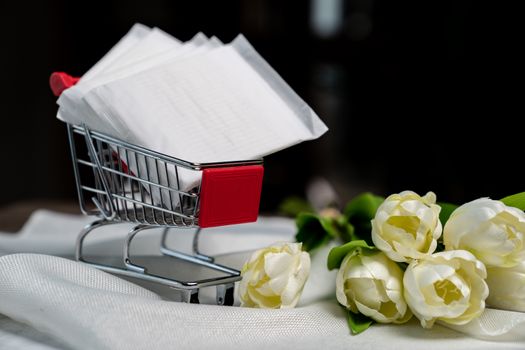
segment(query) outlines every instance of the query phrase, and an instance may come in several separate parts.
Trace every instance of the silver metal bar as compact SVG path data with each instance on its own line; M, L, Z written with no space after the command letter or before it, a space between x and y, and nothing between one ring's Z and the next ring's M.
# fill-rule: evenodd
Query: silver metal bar
M163 162L166 176L167 182L168 187L170 187L170 183L167 164L166 162ZM168 191L169 199L169 204L171 209L174 210L173 205L172 191ZM182 210L182 203L183 202L179 201L179 205ZM174 220L173 213L172 215L172 221Z
M79 200L81 212L85 215L96 215L96 212L88 210L85 206L85 202L83 192L81 188L81 180L77 162L76 163L77 157L76 146L73 132L71 124L67 124L67 130L70 149L72 160L74 174L77 191L77 193Z
M83 255L83 247L84 241L88 234L94 230L103 226L119 223L115 221L110 221L103 219L97 220L85 226L83 230L80 233L77 238L75 249L75 260L85 262Z
M145 197L149 196L151 205L154 206L153 197L154 196L151 190L151 185L148 185L148 187L144 186L146 191L148 195ZM148 160L145 156L144 158L146 174L146 178L149 182L150 178L150 171L149 167ZM158 225L160 223L157 221L155 209L153 209L148 207L146 207L150 209L154 224ZM160 203L163 203L162 195L162 191L159 190L160 198ZM156 160L152 160L155 162L156 164ZM164 212L162 212L162 215L164 215ZM146 202L145 198L144 201ZM160 178L159 181L160 183Z
M110 185L112 193L118 193L118 185L117 176L113 172L109 172L109 174L111 178ZM110 167L113 171L115 166L113 159L113 153L110 153L108 162L110 166ZM115 201L116 211L120 213L120 202L118 199ZM110 147L107 152L114 152Z
M158 164L159 161L157 160L152 160L155 162L156 178L159 179L159 183L160 181L160 176ZM164 203L164 198L162 189L159 189L161 203ZM161 213L162 215L162 219L164 224L166 224L166 213L162 211ZM169 208L172 209L172 204L170 200L169 204ZM153 195L151 196L152 200L152 205L153 203ZM151 194L151 185L149 188ZM149 172L148 174L148 181L149 179Z
M100 181L97 171L97 168L95 163L93 163L95 161L92 154L89 150L89 148L88 149L88 154L87 152L88 158L92 160L92 164L95 165L91 168L93 176L94 184L96 188L100 188L102 187ZM101 214L100 210L97 205L95 210L96 212L96 216L101 215ZM102 191L102 193L101 193L97 196L100 201L105 192L103 191ZM89 147L86 141L85 140L86 146L87 147ZM90 201L93 203L93 200Z
M214 262L214 258L200 253L199 248L199 240L202 229L201 227L197 228L193 238L192 247L192 254L202 260L210 262Z
M192 255L177 251L167 247L167 233L168 229L166 228L163 232L161 240L161 245L160 250L162 254L190 262L210 268L219 271L231 274L240 276L240 272L238 270L218 264L213 262L214 259L205 255Z
M107 147L109 146L104 147L104 144L100 140L96 140L96 149L98 157L99 164L102 166L108 163L107 154ZM115 203L111 197L107 196L102 196L98 199L106 211L109 205L109 210L113 212L117 211L115 208ZM111 179L107 178L105 172L102 172L101 174L108 185L108 193L114 193L112 187L112 183ZM110 205L113 204L113 206Z
M92 200L97 207L105 218L109 220L115 217L116 212L113 204L113 200L111 192L107 183L107 179L106 179L101 166L100 161L97 156L97 153L91 139L90 132L88 128L85 125L84 128L86 143L88 147L88 151L91 155L97 166L98 174L103 186L107 196L110 208L110 212L108 213L100 202L93 196Z
M137 155L137 153L134 153L135 165L136 163L137 171L137 178L141 178L141 176L140 167ZM144 193L143 186L139 185L138 184L140 194L141 202L145 203L145 198ZM140 208L142 211L142 217L144 218L144 222L146 223L146 219L145 206L141 204ZM153 216L154 218L154 213Z
M142 274L146 274L146 268L132 263L129 252L130 252L131 243L134 237L140 232L144 230L154 228L154 227L147 225L141 225L134 226L128 234L125 241L123 252L123 260L125 265L127 269Z
M177 190L180 190L181 188L180 186L179 175L177 167L175 165L175 170L176 182ZM183 212L183 199L180 193L179 194L179 202L180 212Z
M122 161L120 157L120 146L116 146L117 150L117 154L118 168L120 172L118 177L120 180L120 185L122 196L126 197L125 196L125 182L122 175L124 174L122 166ZM129 220L129 216L127 206L125 200L121 199L123 208L124 208L125 217L128 221ZM120 196L120 192L118 195Z
M132 203L133 207L133 211L135 220L137 220L137 204L142 204L142 202L140 201L135 200L134 182L133 178L129 178L130 189L131 193L131 198L127 199ZM125 149L125 162L127 165L128 173L131 172L131 164L129 160L129 156L128 149Z

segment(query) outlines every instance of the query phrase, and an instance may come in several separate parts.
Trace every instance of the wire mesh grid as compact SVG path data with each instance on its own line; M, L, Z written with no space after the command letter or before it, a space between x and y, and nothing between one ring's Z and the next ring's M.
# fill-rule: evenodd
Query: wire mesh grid
M78 195L82 212L88 215L102 215L108 219L132 222L160 226L194 227L198 225L198 214L200 191L201 165L190 163L121 141L100 133L90 131L81 127L68 125L68 132ZM191 178L194 185L182 185L183 175L185 179ZM93 208L91 201L97 208Z

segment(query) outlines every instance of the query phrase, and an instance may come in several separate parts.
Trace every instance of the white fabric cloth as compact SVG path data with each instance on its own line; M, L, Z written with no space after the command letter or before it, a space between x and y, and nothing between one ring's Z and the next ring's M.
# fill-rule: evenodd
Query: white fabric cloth
M359 348L363 349L390 348L461 349L469 348L484 349L522 349L525 344L525 314L494 310L489 310L477 321L457 330L472 335L488 337L501 342L486 342L437 325L431 330L423 330L415 319L404 325L376 325L357 337L349 334L344 312L334 299L333 274L325 270L326 249L313 256L312 276L305 289L301 306L291 310L264 310L208 305L197 305L168 301L153 292L80 263L54 256L31 254L17 254L0 256L0 313L12 319L0 318L0 341L7 329L21 329L20 322L41 331L31 339L47 339L42 333L59 340L42 345L39 349L48 349L69 347L80 349L202 349L206 348L227 349L287 349L291 348L312 349L326 348L335 349ZM77 232L91 219L41 211L34 214L18 236L0 234L0 243L3 253L49 251L56 255L70 256ZM210 254L253 249L293 237L294 227L292 220L276 219L261 219L256 223L208 230L203 232L202 251ZM106 255L116 248L120 251L119 240L129 227L115 225L110 226L90 241L87 251L96 250L96 255ZM155 251L156 233L145 233L133 248L149 254ZM172 235L170 244L188 245L191 237L185 231ZM222 261L233 265L241 263L246 253L224 255Z

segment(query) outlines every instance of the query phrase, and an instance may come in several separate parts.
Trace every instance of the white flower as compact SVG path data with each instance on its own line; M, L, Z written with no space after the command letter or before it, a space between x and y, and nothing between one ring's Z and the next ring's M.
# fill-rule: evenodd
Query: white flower
M488 296L489 290L484 280L486 276L485 266L470 253L462 250L455 250L436 253L423 260L416 260L412 261L405 272L403 281L405 299L412 311L420 321L423 327L430 328L436 320L452 324L459 325L467 323L482 313L485 307L485 300Z
M444 229L444 242L446 250L463 249L471 252L488 267L512 267L525 260L525 248L524 244L525 226L525 214L519 209L507 206L501 202L487 198L481 198L460 206L454 211L447 222Z
M239 287L239 294L241 302L241 306L264 308L294 308L299 299L310 271L310 257L308 253L301 250L302 243L278 243L267 248L261 249L253 253L250 259L243 267L241 272L242 278Z
M497 267L487 268L487 277L486 281L489 287L489 296L487 299L487 304L492 307L509 310L525 312L525 260L523 262L511 268L505 268Z
M384 252L356 249L344 257L336 278L336 294L338 302L355 313L359 312L381 323L403 323L410 319L412 315L403 297L403 288L402 284L403 272L396 263L388 259Z
M437 239L441 236L442 226L439 220L440 207L435 204L436 196L432 191L422 197L411 191L406 191L390 196L380 205L372 222L372 239L375 246L387 254L390 259L399 262L406 262L412 259L419 259L433 253L437 246Z

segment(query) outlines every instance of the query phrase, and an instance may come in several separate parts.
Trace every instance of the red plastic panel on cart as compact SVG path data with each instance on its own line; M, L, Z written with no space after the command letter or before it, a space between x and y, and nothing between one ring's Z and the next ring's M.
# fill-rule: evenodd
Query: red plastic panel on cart
M258 165L254 166L244 166L221 168L213 168L203 170L200 200L199 227L210 227L252 222L256 221L258 215L264 169L263 166Z

